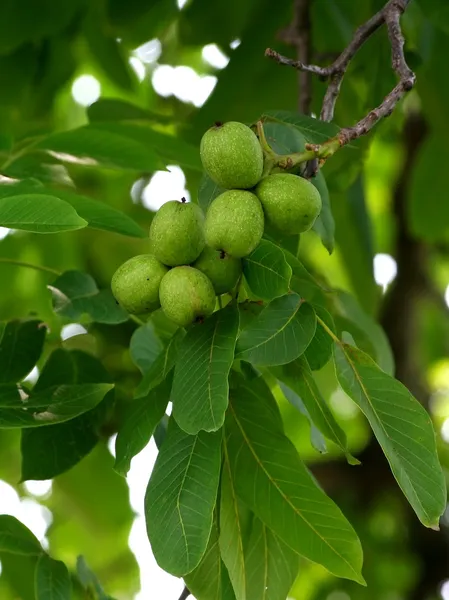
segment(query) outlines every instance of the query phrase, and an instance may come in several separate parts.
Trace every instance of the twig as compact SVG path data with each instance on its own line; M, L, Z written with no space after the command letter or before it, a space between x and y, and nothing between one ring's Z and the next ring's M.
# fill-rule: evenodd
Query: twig
M309 64L311 57L311 32L310 9L310 0L295 0L294 11L294 26L296 33L296 43L298 60L305 64ZM299 70L299 111L304 114L310 114L310 110L312 99L312 82L311 73Z
M145 321L144 321L135 315L130 314L129 317L130 320L134 321L137 325L142 326L146 324Z
M190 596L190 592L187 587L184 587L184 589L181 594L178 600L185 600Z
M367 133L383 118L389 116L400 99L413 88L415 81L415 75L407 65L403 51L404 41L400 24L400 17L407 7L411 0L389 0L382 9L357 29L350 43L332 64L326 67L307 64L301 60L293 60L283 56L268 47L264 55L276 60L279 64L291 66L305 73L312 73L329 82L323 101L320 119L328 122L333 119L335 106L344 76L353 57L370 36L385 23L392 49L392 66L399 78L399 82L378 107L374 109L354 126L342 129L336 139L341 147ZM337 148L332 143L332 152L326 154L330 156Z
M0 258L0 263L4 264L8 264L14 266L18 266L40 271L55 276L60 276L61 274L60 272L52 268L41 265L34 264L23 261L13 259L5 258Z

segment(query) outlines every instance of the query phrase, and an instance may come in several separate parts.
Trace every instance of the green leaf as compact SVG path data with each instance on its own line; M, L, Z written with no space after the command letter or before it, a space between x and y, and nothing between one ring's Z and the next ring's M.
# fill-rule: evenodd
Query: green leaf
M280 122L274 121L264 121L264 130L267 141L273 150L278 154L286 154L304 151L307 141L303 134L296 128Z
M45 325L41 322L37 320L24 321L14 320L6 323L0 323L0 384L11 383L15 383L24 379L37 363L42 352L47 331Z
M273 397L268 394L261 395L249 387L241 385L231 393L229 416L226 425L226 439L233 478L238 495L248 506L283 542L300 555L323 566L335 575L364 583L360 572L362 563L362 550L355 532L338 508L317 485L301 461L296 450L283 431L279 412Z
M106 594L97 577L88 566L83 556L78 556L76 564L77 573L79 580L83 587L89 595L89 598L92 597L96 600L114 600L112 597Z
M308 143L319 144L339 134L340 128L333 123L321 121L320 119L313 118L303 114L280 110L270 110L264 112L263 119L268 122L279 122L298 129L302 134Z
M277 537L260 519L253 518L251 536L248 543L246 562L246 566L248 574L246 600L285 600L297 576L299 565L299 559L297 554Z
M0 552L6 552L21 555L39 555L43 552L39 542L32 532L19 521L15 517L4 514L0 516Z
M110 290L98 290L96 283L90 275L77 271L66 271L48 286L52 294L54 311L58 314L75 321L79 320L85 315L92 321L108 324L117 324L127 321L129 316L116 302Z
M447 239L449 212L445 202L441 202L441 198L446 192L447 188L446 165L444 158L447 146L445 131L436 131L426 138L420 148L416 164L411 172L410 191L410 200L407 204L407 215L411 230L414 235L429 242L435 242Z
M276 11L271 10L273 6L271 0L259 0L258 2L244 3L233 1L239 14L243 11L247 15L241 26L241 34L231 37L228 43L237 38L242 42L239 47L230 53L230 61L227 67L221 71L217 84L205 104L193 114L189 124L194 131L200 135L219 118L222 122L230 120L251 121L269 105L273 104L280 96L288 97L297 93L296 79L287 72L264 58L264 52L270 39L274 42L278 31L288 25L291 20L291 6L287 4L279 5ZM213 36L208 43L214 42L222 36L223 19L217 20L216 14L231 17L228 1L220 0L222 11L204 1L191 4L193 12L197 11L203 23L205 12L209 19L200 31L200 35ZM233 11L231 27L235 26L235 11ZM215 24L213 28L208 27L208 21ZM269 80L273 85L264 85ZM270 19L265 17L270 13ZM199 39L196 33L195 40Z
M42 184L37 180L33 178L29 178L22 181L12 181L6 181L0 182L0 199L6 197L38 192L38 191L43 189Z
M167 345L154 361L154 362L145 374L135 391L134 397L137 399L147 396L152 389L158 385L164 380L175 365L179 350L180 344L184 337L185 333L183 329L179 329L169 341Z
M22 464L21 481L34 480L44 480L51 479L73 467L93 449L99 440L96 423L90 411L84 415L50 427L38 427L21 430L21 446Z
M34 194L30 193L11 197L0 198L0 226L28 231L36 233L53 233L80 229L87 226L87 221L81 218L74 209L67 203L54 196L43 194Z
M92 58L109 78L114 83L121 88L127 91L133 90L136 85L136 79L127 61L126 51L111 31L106 15L102 14L101 4L90 4L90 11L85 19L83 31L89 47Z
M204 173L201 179L198 191L198 203L204 212L206 213L209 206L213 200L226 190L218 186L208 175Z
M101 165L106 167L137 171L151 172L155 170L165 168L165 164L160 160L159 155L154 148L141 142L116 132L89 125L65 132L55 133L38 142L34 147L44 149L55 153L59 159L65 162L79 162L88 166L94 166Z
M224 439L224 457L220 490L220 529L219 542L222 559L227 568L237 600L245 600L247 591L247 570L245 548L249 538L251 523L251 514L237 496L233 481L226 442Z
M29 185L27 191L31 193L38 190L43 191L42 187L36 184L41 183L63 185L70 186L74 185L66 167L59 162L56 158L51 156L44 151L36 151L29 154L19 155L3 170L3 174L10 178L22 180L20 183L7 183L3 185L13 188L20 187L22 181L32 177L32 181L28 180Z
M237 343L236 358L250 362L260 366L281 365L292 361L303 353L313 338L316 327L316 318L312 307L296 294L292 293L273 300L241 333Z
M372 356L381 369L393 376L395 368L393 356L389 341L382 327L369 315L360 306L354 296L343 291L337 290L332 295L336 313L334 316L339 329L349 332L353 337L358 347Z
M313 447L320 453L324 454L328 452L325 438L315 425L312 418L301 397L289 387L281 381L278 381L279 386L283 394L290 404L296 408L301 414L305 416L309 423L310 427L310 440Z
M211 530L220 472L222 432L208 433L202 432L194 436L188 435L177 426L174 420L170 419L167 435L158 455L148 486L145 498L145 512L148 535L155 558L161 568L175 576L183 576L197 567L206 550Z
M13 386L0 386L0 428L17 428L47 426L69 420L94 408L101 402L108 391L112 389L114 385L106 384L82 384L78 385L64 385L54 386L41 392L31 394L25 404L21 398L17 389Z
M133 237L144 238L148 235L134 220L124 213L110 206L103 202L66 190L40 186L36 187L36 184L31 181L25 181L14 184L6 184L0 185L0 198L4 197L15 196L22 194L32 194L38 204L48 196L52 196L59 199L72 206L79 216L87 222L89 227L121 234Z
M52 559L47 554L42 554L36 564L35 577L35 586L36 600L71 600L72 596L72 589L70 576L67 567L63 562Z
M336 230L336 237L343 264L356 294L365 310L369 313L376 312L379 300L380 290L375 281L373 265L374 251L373 234L370 213L369 215L365 194L365 187L363 178L360 174L353 184L346 191L333 195L333 203L335 218L337 223Z
M320 214L313 226L313 230L319 235L324 246L328 251L330 255L333 252L335 239L334 240L335 228L335 224L331 206L329 193L325 179L321 169L313 179L311 179L311 183L317 188L320 194L322 202L322 209Z
M180 428L193 435L201 430L216 431L223 425L228 402L229 390L228 376L234 359L234 354L239 324L239 314L235 306L229 305L224 309L216 312L203 323L197 325L190 329L180 346L179 355L176 363L172 391L173 415Z
M439 517L443 514L446 506L446 488L445 479L438 458L436 447L435 434L430 416L422 406L401 383L378 368L369 356L354 347L344 343L340 343L336 346L335 361L338 380L346 393L351 397L364 413L368 420L374 433L386 456L396 480L421 522L427 527L438 528Z
M221 558L218 537L218 526L216 520L214 520L207 548L205 553L199 565L190 573L184 577L185 582L190 592L194 595L197 600L236 600L234 592L226 569Z
M80 7L80 0L75 0L64 7L55 1L48 5L38 3L12 0L2 4L2 20L0 24L0 54L6 54L28 41L39 41L43 38L55 36L67 27Z
M149 127L145 124L125 123L114 122L110 123L102 122L98 122L90 126L101 135L105 133L119 136L128 141L140 144L144 148L154 149L165 164L173 163L178 164L183 168L188 168L197 171L202 171L202 165L199 154L199 148L185 141L181 137L171 135L157 131Z
M350 464L360 464L357 460L352 457L348 450L346 436L344 432L338 424L333 414L322 396L320 391L314 379L308 363L304 357L302 357L289 364L272 370L277 377L286 385L299 395L318 430L328 439L335 443L345 455Z
M320 305L313 305L316 315L321 319L317 321L317 325L314 337L304 353L309 365L312 370L320 370L326 365L331 358L333 353L333 345L332 340L321 324L320 320L324 322L327 327L332 331L335 332L335 326L331 315Z
M168 378L150 391L147 397L134 400L129 407L128 411L125 415L119 429L115 444L116 458L114 468L118 473L125 476L130 468L131 460L138 453L147 445L153 434L156 427L164 415L169 401L172 381Z
M326 291L304 266L299 259L290 252L285 249L283 249L286 259L292 270L291 289L302 296L309 302L316 302L321 305L327 301L324 293Z
M163 346L161 341L155 330L154 324L150 321L135 330L131 338L130 345L130 353L133 361L144 375L150 368L163 350Z
M131 217L103 202L78 194L64 190L47 190L52 194L71 205L81 217L87 221L89 227L96 229L108 231L132 237L142 238L146 238L148 235Z
M292 271L285 258L285 255L280 247L266 240L262 240L257 248L248 256L243 259L243 272L247 282L252 292L263 300L270 301L277 297L284 295L288 292Z
M21 481L51 479L73 467L95 447L99 438L98 429L103 417L104 410L112 394L112 400L114 395L110 391L96 408L69 421L47 427L41 427L22 429L21 436L22 471ZM32 392L40 392L57 385L69 384L110 383L111 379L101 362L93 356L78 350L68 351L58 347L49 357Z
M172 117L162 114L155 113L146 109L117 98L100 98L99 100L90 105L87 109L87 114L90 122L107 121L105 122L118 121L127 121L134 120L147 121L159 123L172 123Z

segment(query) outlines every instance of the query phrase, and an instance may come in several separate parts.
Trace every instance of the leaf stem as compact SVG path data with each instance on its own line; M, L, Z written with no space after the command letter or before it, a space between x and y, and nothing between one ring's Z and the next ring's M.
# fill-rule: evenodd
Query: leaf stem
M131 313L129 316L130 320L134 321L134 322L140 326L142 326L146 324L145 321L144 321L135 315L131 315Z
M243 273L242 273L239 278L235 287L234 299L236 303L238 302L238 298L239 296L240 290L243 280Z
M317 315L316 316L317 321L333 340L336 343L341 346L342 345L341 341L322 319Z
M256 124L256 130L259 141L262 149L265 154L273 158L277 156L275 152L273 151L266 138L263 126L263 123L260 119Z
M0 258L0 263L16 266L28 268L43 272L57 276L60 276L62 273L52 268L41 265L38 265L14 259L4 258Z

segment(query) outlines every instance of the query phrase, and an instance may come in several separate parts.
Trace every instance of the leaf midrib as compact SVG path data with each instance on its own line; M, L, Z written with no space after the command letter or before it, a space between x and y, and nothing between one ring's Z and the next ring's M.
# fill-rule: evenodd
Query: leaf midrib
M238 355L243 354L247 352L251 352L260 347L268 343L277 336L285 330L290 323L296 316L303 303L306 302L301 298L300 298L297 306L294 312L289 318L284 325L273 334L259 343L251 346L239 352L238 351Z
M333 434L335 436L335 440L337 440L338 444L344 452L348 452L344 445L339 438L338 434L335 430L331 422L329 421L327 416L316 396L308 378L311 375L308 373L303 377L303 381L308 388L311 394L315 401L317 406L328 426L330 430ZM300 370L304 372L303 369Z
M195 436L187 463L185 468L183 477L176 500L176 504L180 523L181 526L183 539L186 551L186 556L188 567L190 569L190 555L184 523L183 518L181 513L180 500L182 494L188 471L190 467L195 448L198 441L198 436Z
M345 356L348 363L353 371L355 377L373 413L375 418L388 441L392 453L401 464L403 461L394 448L393 441L387 432L381 420L378 416L375 408L371 401L369 394L357 370L355 365L345 350L344 346L340 342L340 347ZM414 486L408 474L406 469L401 470L405 475L419 506L420 506L423 513L430 524L432 521L429 516L418 496Z
M254 458L262 471L276 490L297 515L304 521L317 536L319 538L328 546L328 548L344 562L356 576L356 581L359 581L359 577L357 572L351 564L334 548L328 542L309 522L298 508L292 504L290 500L280 488L265 468L254 449L241 424L231 402L230 403L230 408L236 423L240 431L242 436ZM298 555L300 553L294 548L292 548Z
M228 450L227 443L225 436L223 438L224 460L224 464L228 474L232 497L233 502L232 504L234 511L237 525L238 533L238 543L243 561L245 564L245 556L243 547L242 536L238 511L238 504L231 472ZM238 600L245 600L246 598L247 581L246 580L246 571L244 566L242 576L243 580L243 584L244 598Z
M279 272L268 266L255 260L248 257L248 258L245 259L246 262L255 264L263 269L267 270L274 274L275 276L288 284L288 282L286 278L282 276Z

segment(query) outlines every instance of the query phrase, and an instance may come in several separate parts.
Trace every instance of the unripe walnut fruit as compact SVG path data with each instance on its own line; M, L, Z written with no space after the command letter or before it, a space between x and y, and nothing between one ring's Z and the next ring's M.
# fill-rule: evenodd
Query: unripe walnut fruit
M242 264L240 259L232 257L221 250L216 250L207 246L205 248L193 266L205 274L210 280L217 295L223 294L233 289L237 282L242 272Z
M192 203L188 203L184 201L170 201L162 205L154 217L149 232L151 250L158 260L164 264L170 266L186 265L195 261L202 251L205 245L204 228L204 216L199 206Z
M152 311L160 306L159 295L159 288L162 279L168 271L167 267L161 263L152 254L145 254L136 256L130 259L120 266L112 277L111 286L113 294L116 300L125 310L131 314L143 314Z
M216 298L212 284L206 275L197 269L189 266L180 266L172 269L165 275L161 282L159 294L161 306L166 316L181 327L185 327L196 320L201 319L213 313L215 308Z
M223 193L213 200L206 214L205 233L207 245L215 249L224 251L232 257L241 258L251 253L258 245L262 237L264 229L264 216L261 204L257 197L251 192L240 190L231 190Z
M296 234L304 232L311 228L321 211L322 205L321 197L315 186L306 179L292 174L278 173L267 177L259 183L255 191L262 205L267 221L280 231L286 234Z
M232 121L222 124L218 123L204 133L200 146L200 154L203 166L206 172L213 181L221 187L228 189L248 189L254 187L262 177L263 165L263 154L257 137L251 129L242 123Z

